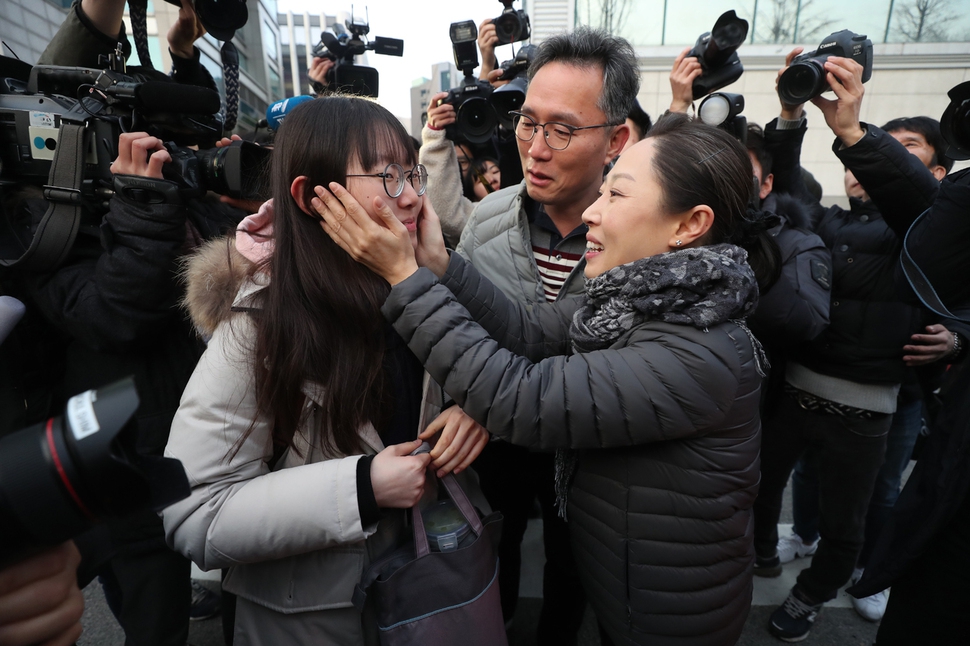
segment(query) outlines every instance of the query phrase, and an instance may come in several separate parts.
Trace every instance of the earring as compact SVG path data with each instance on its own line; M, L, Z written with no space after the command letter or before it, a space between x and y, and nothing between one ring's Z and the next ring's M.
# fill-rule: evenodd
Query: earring
M682 241L678 239L678 240L675 241L675 245L677 246L681 246L682 245Z

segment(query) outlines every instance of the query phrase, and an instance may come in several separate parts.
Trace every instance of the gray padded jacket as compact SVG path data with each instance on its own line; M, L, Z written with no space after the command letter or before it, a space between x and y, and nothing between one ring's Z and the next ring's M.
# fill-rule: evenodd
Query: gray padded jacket
M525 211L526 186L524 181L519 185L502 189L485 197L476 207L465 225L457 251L507 295L530 306L546 302L542 282L532 249L529 220ZM559 298L582 294L585 286L584 274L585 260L581 260L568 276L559 294Z
M760 380L749 335L734 323L724 323L705 330L651 320L633 329L606 350L571 355L570 320L582 299L568 299L529 310L509 299L454 253L441 284L424 268L392 289L383 311L430 373L469 415L512 444L547 449L568 447L578 450L578 465L569 492L568 516L572 545L582 580L598 619L618 644L721 646L736 643L748 613L752 596L753 532L751 509L759 484L760 419L758 415Z

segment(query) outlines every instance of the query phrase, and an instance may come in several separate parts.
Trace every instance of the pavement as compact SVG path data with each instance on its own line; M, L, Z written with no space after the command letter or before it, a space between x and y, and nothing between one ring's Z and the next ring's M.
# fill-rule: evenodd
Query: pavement
M541 607L543 550L540 520L531 520L523 544L523 565L520 592L521 596L515 618L509 631L509 646L536 646L535 631ZM872 646L879 625L862 619L853 609L846 593L841 590L839 596L822 610L810 635L801 643L807 646ZM784 643L771 636L767 631L768 619L774 608L783 603L800 570L809 565L810 559L804 558L785 565L781 577L774 579L753 578L755 584L752 608L737 646L779 646ZM78 642L78 646L124 646L124 635L105 603L100 587L95 581L84 590L86 606L83 619L84 633ZM191 622L188 642L192 646L225 646L222 636L220 618ZM598 646L600 642L593 613L587 610L578 641L579 646ZM788 487L779 535L787 535L791 527L790 487ZM210 587L218 588L218 573L201 573L193 566L194 576Z

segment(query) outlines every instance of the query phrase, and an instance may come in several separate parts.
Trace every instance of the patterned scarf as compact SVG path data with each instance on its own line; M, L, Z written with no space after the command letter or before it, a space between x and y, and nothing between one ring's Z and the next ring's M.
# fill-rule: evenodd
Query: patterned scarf
M758 301L758 288L754 272L747 263L747 251L729 243L666 252L616 267L588 281L586 285L586 302L574 315L570 331L573 349L577 353L590 352L610 346L624 334L647 321L653 320L692 326L703 330L729 320L739 325L748 335L754 347L759 373L763 374L763 366L767 365L761 346L741 320L754 311ZM556 453L555 487L560 516L566 519L566 494L577 460L576 452L560 448Z

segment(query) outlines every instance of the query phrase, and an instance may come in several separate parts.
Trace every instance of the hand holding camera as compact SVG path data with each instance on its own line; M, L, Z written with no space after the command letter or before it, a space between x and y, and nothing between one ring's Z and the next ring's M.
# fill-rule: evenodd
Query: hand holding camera
M836 57L830 57L824 64L826 79L838 99L834 100L816 96L811 100L822 112L829 127L842 142L845 147L850 147L862 139L866 133L860 123L861 104L864 93L862 65L851 59Z
M496 31L496 27L492 19L486 19L479 25L478 45L481 55L481 61L480 80L487 80L487 75L497 67L497 60L494 53L495 48L499 43L499 39Z
M432 97L427 111L428 117L427 122L430 128L434 130L442 130L455 123L456 119L456 113L455 106L450 103L443 102L449 97L449 92L441 92Z
M53 646L73 644L82 633L81 619L84 605L83 597L78 587L76 569L81 560L78 550L70 540L58 546L46 550L0 571L0 644L7 646L26 646L40 643Z
M111 165L111 172L115 175L128 175L162 179L162 165L173 160L160 139L149 135L145 132L135 132L119 134L118 151L118 156Z
M793 104L786 103L779 93L779 99L781 106L781 117L786 120L795 121L800 120L804 114L803 103ZM780 80L792 64L793 60L803 52L804 48L800 47L796 47L786 56L785 65L778 73L776 77L776 92L778 92Z
M686 48L677 56L670 74L670 82L672 94L672 98L669 110L671 112L686 113L693 101L693 83L704 71L700 60L694 56L687 56L692 48Z
M206 34L206 30L193 5L193 0L182 0L178 14L178 19L169 30L167 37L171 53L182 58L189 59L194 58L194 42Z

